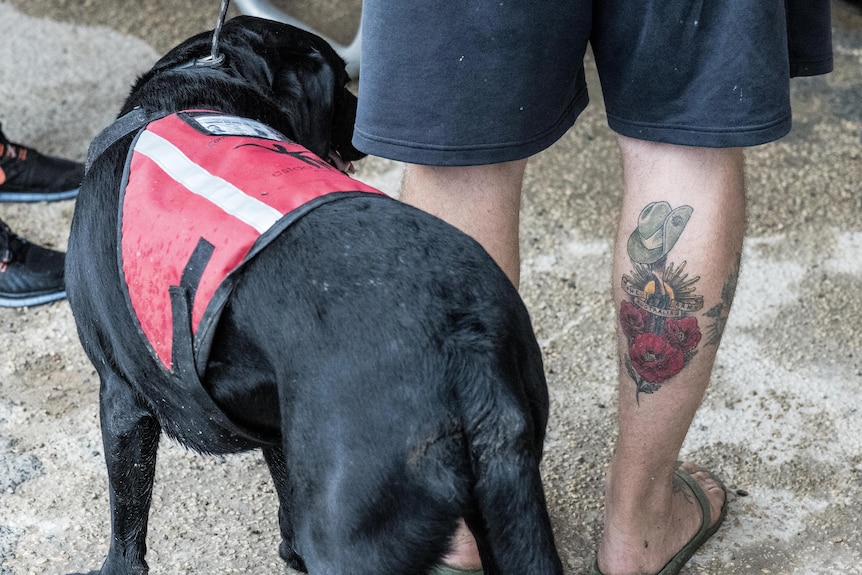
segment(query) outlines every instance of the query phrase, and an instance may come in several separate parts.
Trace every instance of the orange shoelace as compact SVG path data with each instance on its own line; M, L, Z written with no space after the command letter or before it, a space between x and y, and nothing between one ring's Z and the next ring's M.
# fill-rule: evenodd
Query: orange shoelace
M0 143L0 156L15 159L26 160L28 149L25 147L10 143Z

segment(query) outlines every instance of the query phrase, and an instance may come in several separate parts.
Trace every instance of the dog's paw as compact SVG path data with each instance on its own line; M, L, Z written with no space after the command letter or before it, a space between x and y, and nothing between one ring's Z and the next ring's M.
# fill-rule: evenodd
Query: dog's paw
M304 573L308 572L307 568L303 559L297 554L295 550L284 541L282 541L279 547L279 554L280 556L290 568Z
M133 569L126 567L120 568L108 566L107 560L106 563L101 569L87 572L82 572L70 573L66 575L146 575L149 571L148 567L144 566Z

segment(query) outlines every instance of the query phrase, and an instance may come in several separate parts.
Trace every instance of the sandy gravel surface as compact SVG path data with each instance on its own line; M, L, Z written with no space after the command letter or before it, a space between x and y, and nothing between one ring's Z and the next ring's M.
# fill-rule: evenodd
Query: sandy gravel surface
M850 4L835 3L836 73L793 82L795 129L785 140L749 151L750 223L735 309L727 329L711 387L686 442L683 453L716 471L731 488L729 520L682 573L711 575L790 574L862 574L862 280L862 14ZM523 212L523 289L545 356L553 406L544 469L550 506L567 574L585 574L592 559L600 525L602 477L614 436L615 400L614 312L609 296L611 240L622 187L613 136L605 124L594 69L589 67L593 103L574 130L529 166ZM98 568L107 547L108 504L97 411L98 380L79 346L67 303L0 313L0 575L61 574ZM133 79L175 42L210 25L212 16L191 0L137 3L88 0L0 1L0 40L15 57L0 57L0 120L10 137L48 152L83 160L89 140L113 118ZM165 442L160 455L148 555L152 574L287 572L277 557L276 500L262 460L256 455L207 460ZM65 248L74 202L0 206L0 217L28 239L59 249ZM399 166L373 158L360 166L360 177L392 193L398 188ZM335 37L350 38L345 18L320 20ZM329 1L301 4L309 18L342 5Z

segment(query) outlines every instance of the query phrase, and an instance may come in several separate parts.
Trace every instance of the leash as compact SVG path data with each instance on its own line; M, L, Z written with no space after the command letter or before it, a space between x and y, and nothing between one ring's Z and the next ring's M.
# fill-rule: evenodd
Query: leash
M113 144L124 137L142 128L151 122L166 116L173 112L160 110L148 113L138 106L118 119L98 134L89 147L85 167L85 173L89 172L95 160L100 156ZM222 0L220 9L213 35L210 54L179 67L179 68L200 67L216 67L224 62L225 56L219 50L219 42L230 0Z

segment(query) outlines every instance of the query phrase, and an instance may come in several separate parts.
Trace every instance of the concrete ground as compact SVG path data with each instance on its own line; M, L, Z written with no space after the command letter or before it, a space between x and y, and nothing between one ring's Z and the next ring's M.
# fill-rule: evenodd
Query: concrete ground
M735 306L708 394L685 443L684 454L717 472L730 487L729 520L682 572L701 575L800 574L862 574L862 184L862 13L858 5L834 0L835 73L793 82L794 130L784 140L748 151L750 203L748 234ZM526 180L523 213L523 292L545 355L552 405L544 471L550 508L567 574L586 574L599 536L603 474L615 433L614 310L609 295L611 245L622 185L614 137L605 124L594 67L587 62L594 101L572 131L531 163ZM0 313L0 575L61 574L100 566L108 541L108 505L97 413L97 380L78 343L67 303ZM116 115L131 82L177 41L213 25L217 1L0 0L0 120L9 136L41 150L82 160L90 139ZM286 572L277 555L276 499L259 456L252 455L215 460L195 456L167 442L160 455L148 554L152 574ZM0 206L0 216L26 238L64 249L74 202ZM335 39L347 43L355 30L359 2L301 0L292 9ZM371 158L360 165L360 177L392 193L398 188L399 166Z

